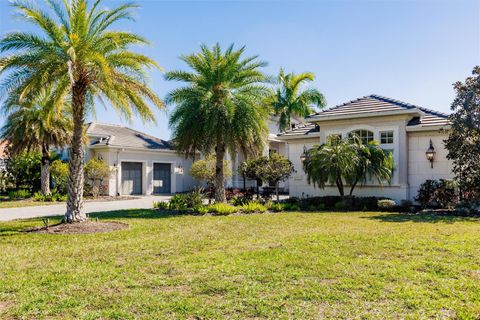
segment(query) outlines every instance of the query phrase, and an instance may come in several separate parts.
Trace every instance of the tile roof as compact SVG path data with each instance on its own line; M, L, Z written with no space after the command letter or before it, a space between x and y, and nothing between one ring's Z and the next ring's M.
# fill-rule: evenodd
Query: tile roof
M440 125L448 125L448 115L432 110L408 103L378 95L373 94L371 95L362 97L316 113L309 116L306 120L316 120L338 116L345 117L356 117L360 115L365 116L370 116L380 115L384 112L409 111L421 111L418 116L408 123L410 126L417 125L427 126Z
M128 148L142 148L152 150L167 150L172 149L172 144L168 141L163 140L153 136L123 126L110 124L89 123L87 129L87 135L95 140L91 141L90 146L108 146Z
M311 123L304 123L300 124L297 124L294 128L278 134L277 136L282 137L296 137L307 136L320 131L320 127L318 125Z
M380 113L410 110L414 113L417 111L419 115L412 118L407 125L413 129L418 128L426 128L436 126L442 126L449 125L448 115L443 113L408 103L378 95L369 95L313 114L306 118L306 121L313 121L321 119L328 119L337 116L347 119L350 115L353 119L359 115L366 116L374 116ZM278 135L280 137L301 137L319 131L319 126L315 127L314 123L307 123L285 132Z

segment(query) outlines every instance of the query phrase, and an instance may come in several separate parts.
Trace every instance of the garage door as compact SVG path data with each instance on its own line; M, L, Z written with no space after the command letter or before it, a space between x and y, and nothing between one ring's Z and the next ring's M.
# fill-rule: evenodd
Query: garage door
M156 194L167 193L171 193L171 164L159 163L154 163L154 188L153 192Z
M142 163L130 162L122 162L122 195L137 195L142 194Z

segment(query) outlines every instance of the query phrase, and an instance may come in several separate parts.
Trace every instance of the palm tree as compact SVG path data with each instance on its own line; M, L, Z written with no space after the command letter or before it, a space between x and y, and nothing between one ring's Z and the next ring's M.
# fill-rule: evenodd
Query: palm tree
M44 90L34 99L24 99L21 105L16 104L19 99L8 99L2 108L9 114L6 120L6 123L0 131L1 138L8 140L11 154L20 154L25 151L40 151L42 155L41 160L41 192L45 195L50 194L50 153L49 151L51 146L60 147L64 146L70 142L71 136L71 122L68 118L68 114L64 110L51 107L49 103L50 98L48 90Z
M278 82L280 85L275 92L271 94L269 100L275 114L279 116L279 127L280 131L284 131L290 128L292 116L305 117L315 111L311 107L324 108L326 105L326 100L323 95L317 89L309 88L302 90L303 83L314 81L314 74L309 72L298 74L291 73L285 74L284 70L281 68L278 78Z
M52 96L54 100L68 93L72 102L73 134L71 142L67 210L64 218L65 222L85 221L87 219L82 209L84 153L82 139L86 114L97 97L101 101L108 101L114 108L128 118L135 112L144 120L154 120L148 101L159 107L163 106L162 102L146 83L146 68L159 67L151 58L128 50L133 45L141 45L149 43L143 38L130 32L111 31L111 25L123 19L132 19L132 10L138 6L131 3L122 4L112 9L99 9L101 0L97 0L90 4L85 0L72 0L68 1L46 0L51 10L42 10L30 2L14 1L13 5L25 20L34 24L43 34L16 32L6 35L0 42L0 52L13 52L8 56L0 58L0 74L6 77L0 84L0 95L20 92L20 100L39 91L45 87L52 88Z
M216 159L215 194L215 202L225 202L224 175L224 159L227 149L232 155L239 149L246 155L255 155L262 149L268 131L266 120L269 114L267 106L261 104L267 93L267 88L262 85L265 80L265 76L259 69L267 64L258 60L256 56L243 58L245 46L236 51L232 45L225 51L217 44L211 48L202 45L199 53L184 56L180 57L193 71L171 71L166 74L166 80L184 81L187 85L171 91L167 97L167 103L176 104L176 108L170 118L170 126L173 132L173 140L178 150L192 156L197 150L208 154L214 150Z
M381 186L386 180L389 184L393 178L394 164L393 155L384 151L384 150L379 147L379 143L376 141L372 141L367 144L363 144L360 139L355 138L353 142L356 144L358 158L358 162L356 164L355 169L350 176L346 179L350 186L350 190L349 195L352 196L355 188L359 181L364 183L368 180L376 180Z
M357 145L345 139L341 139L329 138L325 144L315 146L309 150L303 164L304 170L307 175L307 179L308 183L313 183L314 186L318 185L320 188L324 188L327 183L332 184L336 184L338 190L341 196L344 196L344 178L353 176L359 160L357 150Z

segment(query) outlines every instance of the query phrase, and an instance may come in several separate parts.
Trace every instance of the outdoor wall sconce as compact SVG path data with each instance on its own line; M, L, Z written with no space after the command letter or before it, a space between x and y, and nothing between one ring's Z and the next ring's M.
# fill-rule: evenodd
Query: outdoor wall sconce
M436 153L434 148L433 145L431 138L430 141L430 145L426 152L425 152L427 160L430 161L431 165L431 168L433 168L433 163L435 156Z
M300 157L301 162L304 162L307 158L308 157L307 150L306 146L303 147L303 152Z

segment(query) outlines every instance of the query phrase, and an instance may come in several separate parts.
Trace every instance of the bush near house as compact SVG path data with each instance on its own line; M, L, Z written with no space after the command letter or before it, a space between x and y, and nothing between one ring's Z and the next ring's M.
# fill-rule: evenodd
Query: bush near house
M54 186L54 187L58 193L63 194L61 195L67 194L68 181L69 171L69 164L60 160L56 160L51 163L50 168L51 176Z
M439 208L450 208L454 206L458 201L458 196L455 189L455 183L451 180L442 179L438 180L426 180L420 187L418 191L417 197L415 199L421 206L423 208L428 208L432 209Z
M294 204L298 206L302 210L312 211L317 210L335 210L358 211L376 211L379 209L378 202L380 200L386 200L386 198L372 197L361 197L349 196L345 197L337 196L324 196L320 197L312 197L299 199L295 197L285 200L285 203Z
M85 182L84 193L92 196L96 199L101 193L105 192L103 182L105 179L109 178L111 174L111 170L109 166L103 160L99 159L91 159L86 162L84 169Z

